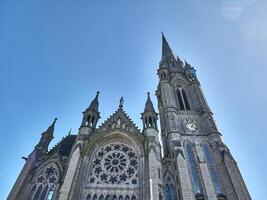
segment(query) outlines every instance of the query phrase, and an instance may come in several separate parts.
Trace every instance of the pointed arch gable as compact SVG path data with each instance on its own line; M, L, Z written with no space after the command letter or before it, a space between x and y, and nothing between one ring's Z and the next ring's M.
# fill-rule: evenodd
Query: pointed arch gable
M96 148L101 145L108 142L113 141L118 141L118 140L126 142L131 145L135 147L139 154L144 155L145 153L145 146L146 140L144 137L140 137L140 135L133 133L125 131L114 130L107 133L105 132L97 133L99 134L94 136L96 137L91 138L91 139L84 149L82 153L83 156L90 156Z
M83 177L81 183L81 191L85 191L86 194L94 192L99 196L104 188L109 187L110 200L115 194L118 200L119 197L118 188L130 196L135 195L139 200L142 190L139 188L144 187L144 164L145 166L144 158L147 152L146 141L136 133L127 131L114 129L114 130L106 132L100 132L89 140L89 142L85 147L85 151L82 152L82 160L83 170L79 173L79 177ZM134 193L128 188L135 188ZM111 172L107 173L108 170L112 170L113 175L111 176ZM111 162L116 162L115 167ZM119 159L122 155L123 159Z

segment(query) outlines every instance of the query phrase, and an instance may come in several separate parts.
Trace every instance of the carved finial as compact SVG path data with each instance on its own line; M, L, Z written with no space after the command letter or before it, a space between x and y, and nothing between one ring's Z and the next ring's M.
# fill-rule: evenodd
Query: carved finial
M122 96L120 99L120 101L119 108L123 108L124 100Z

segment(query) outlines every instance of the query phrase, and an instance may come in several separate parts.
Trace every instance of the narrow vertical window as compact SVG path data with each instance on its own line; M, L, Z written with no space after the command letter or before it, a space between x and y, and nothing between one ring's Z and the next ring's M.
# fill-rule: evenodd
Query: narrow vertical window
M183 103L182 96L179 88L177 91L177 95L179 103L180 108L181 110L185 110L184 104Z
M91 197L91 195L89 194L86 199L87 200L92 200Z
M163 197L160 191L159 196L159 200L163 200Z
M115 195L114 194L112 200L117 200L117 196Z
M28 199L31 200L32 199L36 189L36 185L34 185L29 195Z
M171 185L170 190L170 200L176 200L175 195L175 193L173 185Z
M42 195L40 199L41 200L48 200L46 198L49 187L48 188L48 184L43 191L42 194Z
M180 90L182 91L182 93L185 105L186 110L190 110L190 107L188 101L187 96L184 89Z
M191 143L187 143L186 146L187 157L189 166L191 172L191 176L193 185L194 192L197 194L202 194L202 189L200 179L198 172L197 165L195 158L194 152L193 151L193 147Z
M209 148L207 144L204 144L203 147L203 149L206 160L210 175L212 183L217 194L221 194L222 192L221 186L215 169L215 164L213 160L212 155L210 153Z
M165 186L166 200L171 200L170 197L170 190L169 185L167 185Z
M47 196L46 200L52 200L54 192L54 190L52 189L50 189ZM90 195L90 200L91 200L91 196Z
M96 193L93 197L93 200L97 200L97 196Z
M130 196L129 198L128 194L125 198L125 200L130 200Z
M38 198L42 189L42 185L40 185L37 190L34 196L33 200L38 200Z

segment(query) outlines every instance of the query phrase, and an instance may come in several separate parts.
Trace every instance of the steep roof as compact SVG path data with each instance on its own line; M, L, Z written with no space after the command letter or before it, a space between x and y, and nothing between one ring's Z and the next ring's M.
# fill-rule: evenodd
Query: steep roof
M77 136L75 135L67 135L67 136L62 138L62 140L53 147L47 154L49 156L50 156L57 152L60 156L69 156L71 150Z
M145 106L144 113L147 112L155 113L155 110L152 102L150 97L150 93L148 91L147 96L147 100Z

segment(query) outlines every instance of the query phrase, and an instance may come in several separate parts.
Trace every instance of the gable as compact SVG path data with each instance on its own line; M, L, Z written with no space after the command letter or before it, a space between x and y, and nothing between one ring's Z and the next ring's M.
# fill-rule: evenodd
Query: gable
M103 124L102 123L96 131L97 132L104 132L109 130L120 129L128 131L128 132L141 134L141 132L136 125L121 107L117 111L108 118L106 120Z

